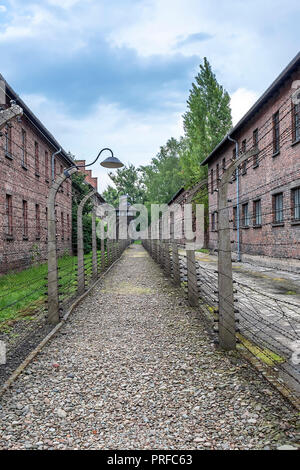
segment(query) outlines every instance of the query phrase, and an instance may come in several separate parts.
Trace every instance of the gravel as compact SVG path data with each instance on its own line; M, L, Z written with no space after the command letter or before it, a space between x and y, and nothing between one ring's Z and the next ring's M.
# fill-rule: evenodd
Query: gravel
M299 425L295 409L253 369L234 353L224 353L216 350L196 311L185 304L181 290L172 286L141 246L132 245L104 279L76 309L68 322L23 373L1 400L0 409L0 449L257 449L275 449L284 447L299 448Z

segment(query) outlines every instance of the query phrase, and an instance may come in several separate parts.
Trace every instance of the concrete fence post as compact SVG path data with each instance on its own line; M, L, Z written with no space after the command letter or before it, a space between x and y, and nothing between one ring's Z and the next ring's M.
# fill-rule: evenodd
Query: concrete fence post
M97 249L97 245L96 224L96 199L94 199L94 203L92 213L92 269L93 277L94 281L97 278L98 274L98 264Z
M76 167L74 167L60 175L56 179L53 183L49 191L47 202L48 224L47 230L48 240L47 244L48 262L48 312L47 319L48 323L53 324L59 323L59 301L58 278L57 242L56 235L56 227L55 202L57 193L62 183L74 173L78 171Z
M101 238L101 271L103 272L106 266L105 253L105 242L104 238L105 237Z
M229 220L228 197L228 185L233 173L240 164L257 153L255 149L245 153L238 159L232 162L224 172L219 182L218 193L218 280L219 302L219 344L222 349L227 350L234 350L236 347L236 331L233 288L231 246Z
M173 281L175 285L181 285L180 269L179 262L179 258L178 247L177 243L173 242L172 247L172 253L173 273Z
M194 307L198 306L199 298L198 294L197 277L196 263L195 258L195 254L194 250L187 250L186 252L187 266L187 271L188 293L188 300L190 305Z
M77 260L78 258L77 265L77 279L78 283L77 287L77 291L79 295L83 294L85 290L85 277L84 254L84 250L83 229L83 225L82 221L83 211L84 206L89 199L95 194L95 190L93 190L84 197L78 206L77 213Z
M165 254L164 271L166 275L166 276L171 277L171 267L170 250L170 245L168 240L166 240L164 244L165 248Z

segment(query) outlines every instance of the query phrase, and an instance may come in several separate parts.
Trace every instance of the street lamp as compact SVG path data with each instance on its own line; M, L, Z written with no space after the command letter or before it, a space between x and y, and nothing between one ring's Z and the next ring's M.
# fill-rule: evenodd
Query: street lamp
M96 163L103 151L109 151L112 155L100 163L101 166L106 168L115 169L123 167L124 165L118 158L114 157L113 151L109 148L103 148L98 154L95 160L91 163L87 165L81 165L83 166L76 165L77 168L85 168L90 166Z

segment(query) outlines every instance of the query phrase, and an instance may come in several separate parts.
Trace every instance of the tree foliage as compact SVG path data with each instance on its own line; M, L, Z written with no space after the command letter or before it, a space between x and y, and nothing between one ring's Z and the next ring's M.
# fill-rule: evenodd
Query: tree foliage
M77 252L77 214L78 206L83 198L91 191L91 186L85 183L85 176L82 172L78 172L72 175L72 241L73 251L75 255ZM92 203L88 200L83 209L83 228L84 250L85 253L89 253L92 248L92 216L91 218Z
M207 59L204 57L204 62L200 66L200 71L197 75L192 85L187 103L187 110L183 117L186 142L186 146L181 155L180 161L186 186L189 187L207 176L207 169L200 166L201 162L209 155L230 129L232 124L229 94L224 89L218 82Z
M145 195L145 190L141 176L141 170L137 168L132 164L127 164L129 165L119 169L115 172L110 172L109 175L115 186L115 188L110 186L104 191L102 195L106 202L116 207L118 206L119 202L119 197L123 195L128 195L128 202L131 204L140 203L140 204L144 203Z
M160 151L155 158L153 158L150 164L146 166L142 166L141 169L143 176L143 181L146 191L146 201L149 203L167 203L172 197L183 185L183 178L180 166L179 156L184 147L184 142L183 138L178 141L174 138L170 138L165 145L160 147Z

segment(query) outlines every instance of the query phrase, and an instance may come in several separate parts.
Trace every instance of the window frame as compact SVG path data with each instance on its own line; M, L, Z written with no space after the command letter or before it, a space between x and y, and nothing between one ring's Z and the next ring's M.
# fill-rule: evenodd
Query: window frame
M245 228L249 228L250 226L250 217L249 208L249 204L250 203L246 202L242 204L242 227ZM245 217L245 208L247 208L247 214Z
M253 227L261 227L262 225L262 208L261 199L257 199L253 201ZM257 205L259 207L259 211L257 214ZM258 218L259 216L259 220Z
M279 109L277 112L273 114L273 156L275 156L279 154L280 152L280 116Z
M284 224L284 212L283 214L284 209L283 192L280 192L272 195L273 201L272 200L273 214L273 224ZM281 204L281 208L279 209L276 208L277 202L277 201L280 196ZM280 214L282 215L278 218L277 215Z

